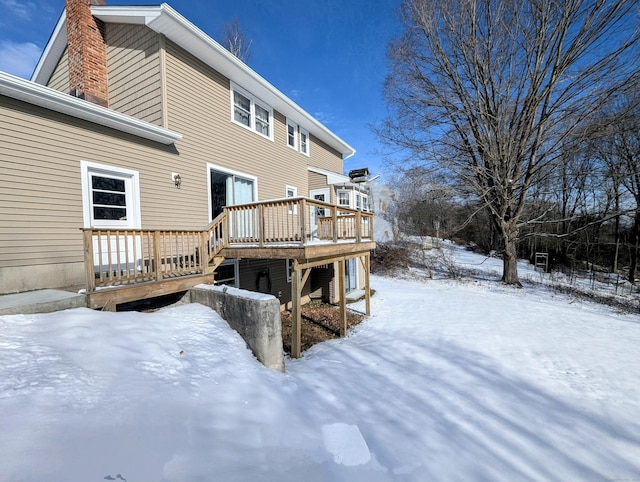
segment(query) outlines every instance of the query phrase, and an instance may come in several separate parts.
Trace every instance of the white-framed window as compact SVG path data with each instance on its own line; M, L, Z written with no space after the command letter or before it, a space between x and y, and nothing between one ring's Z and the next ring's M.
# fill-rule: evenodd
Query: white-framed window
M367 212L369 211L369 199L368 194L362 193L363 192L354 191L356 203L355 204L356 209L359 210Z
M286 198L293 198L297 197L297 188L292 186L287 185L286 188ZM297 206L289 206L288 210L289 214L297 214Z
M338 204L339 206L346 207L351 207L351 191L349 190L338 190L337 192Z
M310 155L309 148L310 141L309 138L309 132L302 128L299 128L300 138L300 149L299 147L300 152L308 156Z
M224 285L238 287L239 285L239 263L237 259L229 259L222 262L216 269L214 273L214 285Z
M298 147L298 126L287 119L287 145L296 151Z
M107 228L134 228L139 229L141 225L139 175L137 171L89 162L81 160L81 173L83 208L83 219L84 227Z
M291 148L304 154L309 156L309 148L310 140L308 131L289 119L286 120L287 133L287 145Z
M362 196L362 210L366 212L370 212L369 197L368 195L364 194Z
M273 141L273 109L265 103L251 95L251 94L232 83L231 86L231 117L233 122L257 133Z

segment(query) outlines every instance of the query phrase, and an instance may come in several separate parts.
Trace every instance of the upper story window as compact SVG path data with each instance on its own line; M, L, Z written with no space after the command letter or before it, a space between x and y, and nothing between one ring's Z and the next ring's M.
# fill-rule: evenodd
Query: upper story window
M289 119L287 119L287 145L291 148L309 156L309 143L310 143L308 131L304 129Z
M297 145L298 129L297 125L292 123L287 119L287 145L292 148L297 150Z
M251 126L251 103L249 99L241 94L237 92L233 92L234 102L234 120L237 122L249 127Z
M273 110L261 101L235 85L231 83L232 103L232 121L249 129L263 136L273 140Z
M300 128L300 152L308 156L309 156L309 136L308 131L304 130L305 129Z
M271 114L268 110L264 108L259 105L255 104L255 115L256 119L255 124L255 130L266 137L270 137L271 127Z

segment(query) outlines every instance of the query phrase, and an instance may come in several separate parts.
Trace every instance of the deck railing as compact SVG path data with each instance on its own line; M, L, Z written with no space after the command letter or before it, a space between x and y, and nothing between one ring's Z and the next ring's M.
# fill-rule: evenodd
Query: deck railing
M301 197L297 197L225 207L228 223L228 240L230 245L248 243L261 246L278 245L297 245L318 242L335 242L373 240L373 214Z
M373 240L373 218L372 214L300 197L275 200L225 207L223 212L203 230L183 230L84 229L85 267L88 291L94 291L98 288L120 286L210 272L209 265L224 247L260 246L300 246L316 243L360 242Z

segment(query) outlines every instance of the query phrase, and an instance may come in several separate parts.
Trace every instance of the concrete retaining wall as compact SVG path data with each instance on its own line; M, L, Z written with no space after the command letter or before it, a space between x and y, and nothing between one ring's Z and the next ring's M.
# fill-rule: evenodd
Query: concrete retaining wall
M279 300L273 296L224 286L198 285L190 290L189 295L190 301L194 303L200 303L213 309L235 329L244 339L258 360L267 367L284 372L284 360Z

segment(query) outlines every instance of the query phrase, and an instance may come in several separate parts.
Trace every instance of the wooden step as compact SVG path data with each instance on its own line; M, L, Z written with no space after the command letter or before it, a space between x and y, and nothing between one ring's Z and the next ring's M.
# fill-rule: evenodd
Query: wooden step
M225 259L225 257L223 256L215 256L211 262L209 264L208 272L212 273Z

